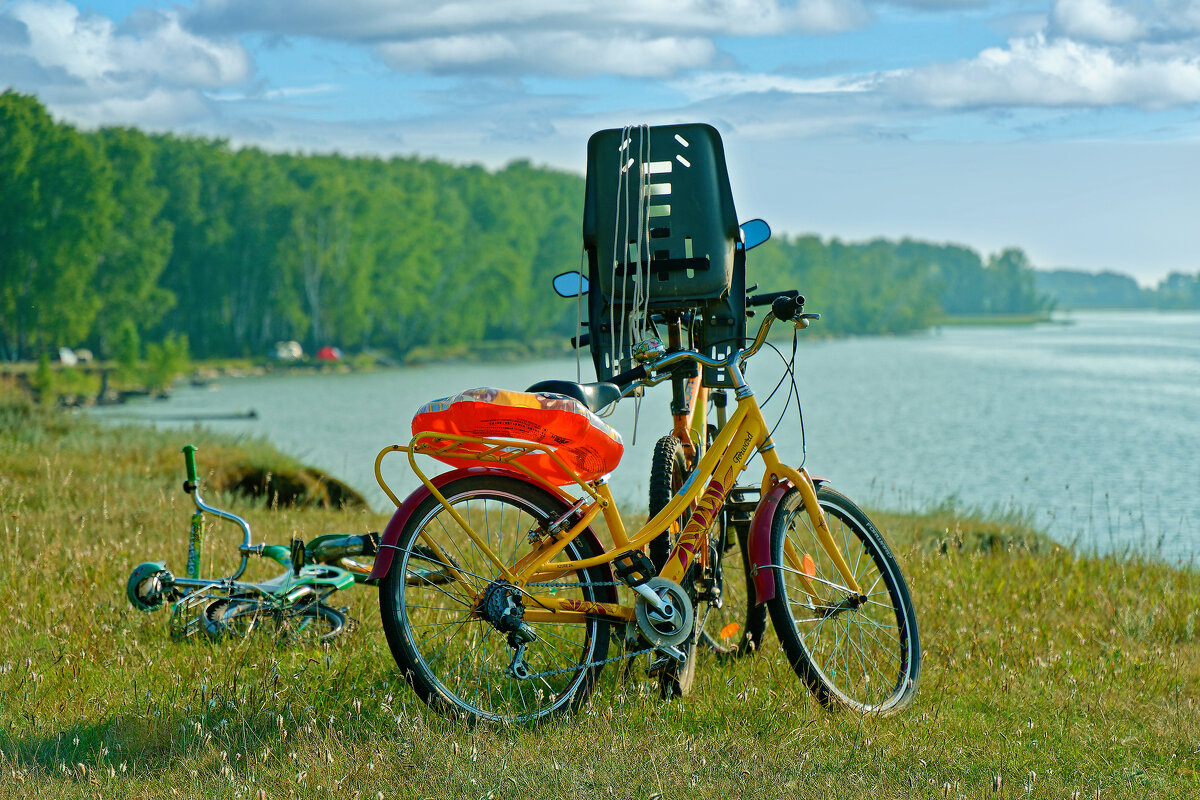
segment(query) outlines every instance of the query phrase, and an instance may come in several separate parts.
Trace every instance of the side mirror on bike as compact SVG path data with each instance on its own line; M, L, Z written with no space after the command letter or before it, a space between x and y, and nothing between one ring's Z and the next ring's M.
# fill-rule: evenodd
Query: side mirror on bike
M587 294L589 286L588 278L575 271L570 271L559 274L553 278L553 288L558 295L565 298L571 298Z
M771 230L769 224L761 219L755 219L742 223L740 226L742 237L742 248L747 251L767 241L771 235Z

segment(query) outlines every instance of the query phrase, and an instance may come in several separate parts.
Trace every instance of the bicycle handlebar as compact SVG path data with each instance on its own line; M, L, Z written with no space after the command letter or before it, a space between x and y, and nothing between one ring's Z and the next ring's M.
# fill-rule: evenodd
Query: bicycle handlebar
M608 378L605 382L614 384L623 389L636 382L645 379L648 373L646 365L641 365L627 371Z
M752 345L745 350L737 349L724 358L714 358L692 350L678 350L667 354L653 363L643 364L608 378L605 382L615 384L622 389L623 396L635 383L655 384L665 379L665 375L651 377L651 373L660 373L684 361L692 361L711 368L726 368L736 361L741 362L755 354L762 347L773 320L794 321L799 328L807 328L810 320L819 319L821 315L813 313L801 313L805 299L796 289L755 295L747 297L747 305L758 306L771 304L771 313L765 316ZM591 334L585 333L571 339L572 345L577 348L590 344Z
M746 349L736 349L723 359L714 358L692 350L681 350L670 353L654 362L614 377L610 381L615 382L617 377L627 379L640 369L646 372L664 373L653 378L642 378L643 382L652 385L666 378L664 371L683 361L693 361L710 368L725 368L742 362L756 353L764 344L771 325L776 319L795 322L798 328L807 328L811 319L819 319L819 314L798 313L803 306L804 299L795 289L787 292L773 293L759 297L773 296L771 312L765 316L752 344Z
M765 293L756 295L752 295L747 298L747 306L756 306L771 305L777 298L786 297L798 298L800 303L803 304L804 300L797 290L785 290L787 291Z
M186 472L186 481L184 486L185 492L190 492L197 486L197 473L194 454L196 449L194 445L188 444L183 447L181 451L184 455Z
M796 314L803 305L805 299L797 293L794 295L780 295L774 298L771 304L771 311L773 316L777 319L784 321L790 321L794 319Z

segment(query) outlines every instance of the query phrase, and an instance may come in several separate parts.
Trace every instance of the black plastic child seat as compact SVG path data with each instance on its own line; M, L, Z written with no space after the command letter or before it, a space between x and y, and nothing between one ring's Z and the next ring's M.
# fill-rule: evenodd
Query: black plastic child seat
M740 235L720 134L711 125L695 124L644 126L598 131L589 139L583 233L590 285L588 305L592 355L598 377L602 380L633 366L618 359L632 345L629 318L635 293L648 297L646 307L657 311L695 309L703 311L700 348L711 355L722 356L745 332L744 253L738 246ZM705 370L705 384L722 387L726 377L721 371ZM624 342L615 342L610 322Z

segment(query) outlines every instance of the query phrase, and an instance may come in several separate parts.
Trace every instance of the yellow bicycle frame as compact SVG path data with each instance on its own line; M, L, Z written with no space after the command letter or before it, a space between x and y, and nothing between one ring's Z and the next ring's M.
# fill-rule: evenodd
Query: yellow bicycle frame
M628 536L606 481L585 482L575 479L586 495L580 502L559 488L548 484L514 461L522 455L537 451L547 453L572 476L574 472L547 446L511 441L418 432L407 446L393 445L381 451L376 460L376 478L392 500L401 505L383 480L379 466L387 452L407 451L413 471L503 577L519 587L552 580L570 572L606 564L634 550L641 550L691 508L691 515L659 576L679 584L696 558L708 559L708 530L753 453L758 452L763 460L762 497L780 480L789 480L800 492L819 541L853 594L863 593L832 535L816 499L816 490L807 472L780 463L762 413L752 393L740 398L732 416L692 472L681 491L634 535ZM450 455L455 442L487 445L487 451L454 456L499 464L518 470L578 509L579 519L570 528L547 537L514 564L506 564L489 549L486 542L451 505L415 463L417 454ZM524 620L574 622L597 616L623 621L634 618L634 606L587 602L525 592ZM601 555L579 560L553 560L599 516L603 516L613 539L613 549ZM785 539L784 566L800 575L806 592L818 601L819 593L801 555ZM447 571L463 584L470 596L480 593L450 565L453 560L446 556ZM420 538L436 552L446 554L424 530Z

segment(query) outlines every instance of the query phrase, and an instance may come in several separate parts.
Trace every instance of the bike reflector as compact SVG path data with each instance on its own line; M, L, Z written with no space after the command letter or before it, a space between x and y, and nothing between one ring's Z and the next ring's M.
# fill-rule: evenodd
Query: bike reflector
M412 433L438 433L533 443L547 446L585 482L595 480L614 471L623 453L623 445L618 433L575 399L556 394L519 392L490 388L477 388L453 396L432 401L419 409L412 422ZM531 452L513 458L512 462L526 468L553 485L567 485L576 480L544 452ZM432 457L456 467L478 465L470 455L492 450L491 446L475 442L461 442L444 454L429 453Z

